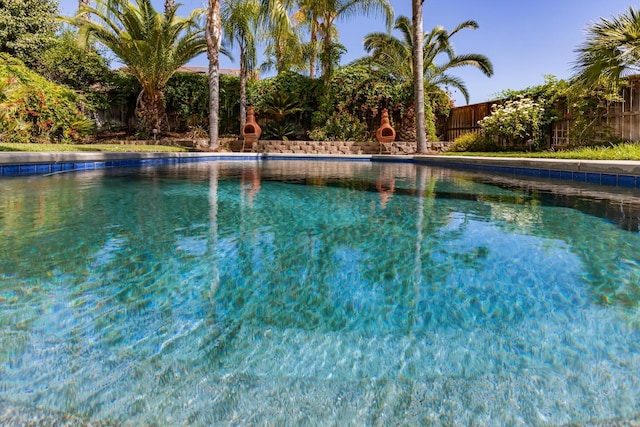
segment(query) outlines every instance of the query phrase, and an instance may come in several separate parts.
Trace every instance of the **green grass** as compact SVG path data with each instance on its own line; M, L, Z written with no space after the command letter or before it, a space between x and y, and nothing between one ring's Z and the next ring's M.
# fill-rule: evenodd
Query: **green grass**
M564 151L552 152L548 151L542 152L484 152L480 153L470 152L449 152L444 154L449 155L475 156L490 157L514 157L564 159L591 160L640 160L640 143L625 143L603 147L586 147Z
M605 147L595 147L553 152L449 152L443 154L450 155L493 157L512 157L590 160L640 160L640 143L624 143ZM188 152L190 148L183 147L159 145L108 144L34 144L0 143L0 152L132 152L150 153L155 152Z
M186 147L182 147L158 145L108 144L40 144L18 143L0 143L0 152L93 152L143 152L147 153L152 152L185 152L190 150Z

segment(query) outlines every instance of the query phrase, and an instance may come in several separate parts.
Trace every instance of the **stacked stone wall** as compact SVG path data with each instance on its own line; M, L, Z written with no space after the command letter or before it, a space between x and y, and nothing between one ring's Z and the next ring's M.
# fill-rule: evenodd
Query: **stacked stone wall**
M415 142L394 142L389 151L385 151L379 142L330 141L290 141L260 140L251 147L244 145L244 151L263 153L289 153L312 154L344 154L348 155L357 154L411 154L415 153ZM243 140L229 142L229 148L233 151L243 151Z

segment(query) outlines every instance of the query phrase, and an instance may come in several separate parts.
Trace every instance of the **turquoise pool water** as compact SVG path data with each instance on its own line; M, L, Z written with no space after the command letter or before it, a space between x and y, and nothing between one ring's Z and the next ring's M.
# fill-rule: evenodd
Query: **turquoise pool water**
M87 421L131 425L544 425L602 423L640 419L640 236L638 232L640 195L636 190L568 186L567 182L529 181L413 165L360 162L217 162L0 180L0 408L10 408L13 419L35 411Z

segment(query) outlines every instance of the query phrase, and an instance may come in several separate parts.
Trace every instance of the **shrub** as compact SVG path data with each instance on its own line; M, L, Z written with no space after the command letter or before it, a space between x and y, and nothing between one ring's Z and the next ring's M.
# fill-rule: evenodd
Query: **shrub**
M497 144L480 133L465 133L455 139L448 151L461 152L487 152L498 151L498 147Z
M387 108L392 120L401 118L406 108L412 101L412 91L408 87L386 75L361 65L344 66L335 72L325 90L323 98L323 104L320 109L329 116L335 111L339 111L343 114L347 113L366 125L368 131L373 132L380 124L380 113L383 108Z
M208 77L204 74L184 72L178 72L168 82L164 90L166 110L170 118L170 124L177 130L181 131L208 127L209 92L208 87ZM221 134L234 134L239 132L239 77L230 75L220 75L220 94L219 129Z
M343 109L339 109L334 114L330 115L325 125L317 128L309 132L309 136L312 140L325 141L363 141L367 140L367 130L366 125Z
M53 83L27 68L22 62L8 55L0 54L0 137L4 140L15 142L66 143L76 141L91 132L93 128L93 122L84 115L81 110L83 99L74 92L62 86Z
M514 145L529 146L536 148L541 147L544 141L542 129L545 110L542 102L536 102L529 98L524 97L519 99L506 101L504 104L494 104L492 108L492 113L478 122L485 136L493 139L497 141L504 140L507 145L513 146Z
M274 113L274 118L279 119L283 117L280 110L285 112L284 116L291 115L296 117L296 121L305 129L310 128L311 113L317 109L318 104L320 81L312 80L308 77L292 72L283 72L274 77L251 83L248 88L248 104L254 106L256 111ZM295 101L292 105L291 100Z

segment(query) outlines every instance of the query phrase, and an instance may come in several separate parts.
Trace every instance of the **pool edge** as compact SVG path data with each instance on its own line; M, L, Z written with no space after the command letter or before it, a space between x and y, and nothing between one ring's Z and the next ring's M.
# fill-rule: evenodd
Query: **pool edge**
M611 186L640 187L640 161L629 161L550 159L455 156L427 155L354 155L283 153L243 153L209 152L152 153L52 152L46 153L2 152L0 156L0 177L8 177L42 175L65 172L134 166L142 166L202 161L225 160L317 160L410 163L504 173L545 178L555 178Z

